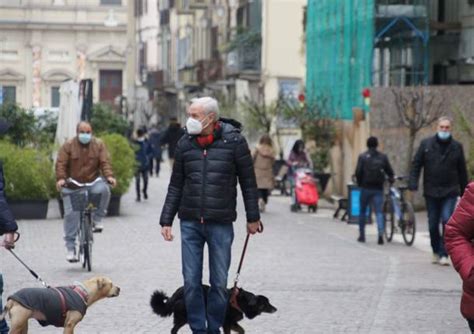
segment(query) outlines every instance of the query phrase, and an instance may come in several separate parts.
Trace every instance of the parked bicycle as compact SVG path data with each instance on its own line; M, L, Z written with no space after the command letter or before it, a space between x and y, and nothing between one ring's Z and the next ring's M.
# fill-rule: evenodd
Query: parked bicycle
M387 192L385 196L384 208L385 226L385 236L387 241L390 242L393 238L394 233L401 232L406 245L410 246L414 243L416 231L416 220L414 210L412 204L405 200L405 193L409 188L404 184L399 184L400 182L408 179L408 176L400 176L395 178L395 182L399 185L390 184Z
M92 217L94 212L99 206L101 198L101 194L90 194L88 190L91 187L96 183L103 179L99 177L91 183L81 183L71 178L66 179L66 185L72 185L78 188L77 190L65 196L70 196L73 211L80 213L80 218L78 236L78 250L76 253L78 257L76 262L81 262L83 268L87 268L90 272L92 268L92 257L93 235L93 222Z

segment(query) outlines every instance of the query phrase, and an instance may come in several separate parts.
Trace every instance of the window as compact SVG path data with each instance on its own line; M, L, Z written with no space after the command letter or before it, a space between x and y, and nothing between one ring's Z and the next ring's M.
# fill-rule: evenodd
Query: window
M100 0L101 5L115 5L120 6L122 0Z
M60 99L59 86L53 86L55 87L51 87L51 107L59 107L60 105Z
M16 87L14 86L3 86L2 92L3 94L3 103L16 103Z

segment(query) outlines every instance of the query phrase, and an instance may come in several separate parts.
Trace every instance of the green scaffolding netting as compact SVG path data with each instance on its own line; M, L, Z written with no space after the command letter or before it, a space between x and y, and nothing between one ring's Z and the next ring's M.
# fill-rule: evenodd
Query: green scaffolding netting
M371 86L371 73L373 50L374 30L375 0L308 0L307 13L307 62L306 95L308 103L318 106L323 101L328 113L334 118L352 119L352 107L358 107L364 108L363 98L361 93L364 88Z

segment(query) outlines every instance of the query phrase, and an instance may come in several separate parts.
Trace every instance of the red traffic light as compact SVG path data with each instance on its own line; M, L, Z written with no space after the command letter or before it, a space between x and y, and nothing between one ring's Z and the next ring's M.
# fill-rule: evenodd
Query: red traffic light
M305 100L305 95L302 93L301 92L298 96L298 100L301 102L304 102Z
M363 88L362 95L365 98L370 98L371 93L370 90L371 89L366 88L364 90Z

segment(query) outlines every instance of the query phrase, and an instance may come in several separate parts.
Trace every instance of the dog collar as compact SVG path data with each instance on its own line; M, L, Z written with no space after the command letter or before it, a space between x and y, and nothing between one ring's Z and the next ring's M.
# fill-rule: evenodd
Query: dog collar
M89 303L87 303L89 295L89 294L87 290L81 283L77 282L75 282L75 285L71 286L71 289L78 294L86 305Z

